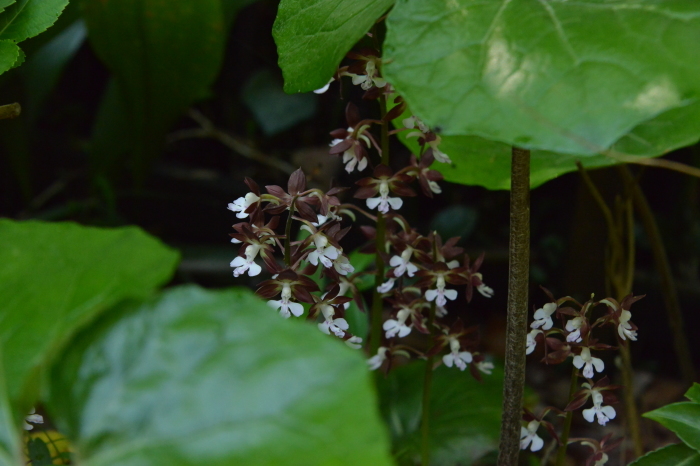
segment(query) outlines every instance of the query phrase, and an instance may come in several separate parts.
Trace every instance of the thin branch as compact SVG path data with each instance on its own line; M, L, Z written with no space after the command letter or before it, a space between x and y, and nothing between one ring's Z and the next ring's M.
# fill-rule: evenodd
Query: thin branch
M169 135L167 139L167 143L173 143L184 139L197 138L210 138L218 141L233 151L242 156L288 174L293 173L296 169L294 166L283 160L263 153L245 142L241 139L225 132L217 128L209 119L196 109L190 109L189 116L199 124L201 128L194 128L178 131Z

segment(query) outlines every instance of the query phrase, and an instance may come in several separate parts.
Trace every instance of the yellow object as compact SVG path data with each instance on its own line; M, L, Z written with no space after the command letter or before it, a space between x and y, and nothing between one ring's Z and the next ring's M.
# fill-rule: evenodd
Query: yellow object
M26 434L29 439L39 438L45 443L53 459L53 464L58 465L66 465L70 464L70 460L59 457L62 453L73 452L66 438L60 433L54 430L49 430L45 431L31 431ZM25 457L28 453L25 448ZM26 458L28 463L29 458Z

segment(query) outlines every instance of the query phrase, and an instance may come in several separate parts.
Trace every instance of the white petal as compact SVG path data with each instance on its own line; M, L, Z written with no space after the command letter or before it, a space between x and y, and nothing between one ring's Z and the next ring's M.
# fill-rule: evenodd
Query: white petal
M402 207L403 203L403 199L397 197L395 198L388 198L388 202L392 209L394 210L398 210Z
M246 262L245 258L241 256L237 256L234 260L231 261L230 266L233 267L239 267L245 264Z
M452 367L454 363L454 357L452 353L451 353L443 356L443 363L448 367Z
M543 446L544 442L542 438L536 435L535 435L532 441L531 450L533 452L539 451Z
M252 262L249 267L248 274L251 277L256 276L260 274L262 269L260 265L259 265L254 262Z
M590 408L582 411L582 414L585 420L589 422L594 422L595 416L595 408Z
M317 324L319 330L326 334L330 335L329 325L328 321L324 321L324 322Z
M615 409L611 406L605 406L601 408L601 412L610 419L614 419L616 417L616 413Z
M398 266L403 264L404 262L402 258L399 256L395 255L391 257L390 262L390 266L394 267L398 267Z
M579 355L575 355L573 361L573 365L578 369L579 369L584 366L584 362L581 356Z
M469 352L460 352L458 355L460 359L467 363L471 363L473 359L472 354Z
M450 300L455 300L457 297L458 293L456 290L452 289L448 289L444 291L444 297Z
M366 204L369 209L373 209L377 208L377 207L381 201L381 198L377 197L375 198L370 198L366 199Z
M596 370L596 371L600 373L601 372L604 370L604 363L601 359L597 358L593 357L595 358L592 358L592 363Z
M425 296L426 300L431 301L435 300L436 297L438 293L437 290L431 289L430 289L425 292Z
M411 333L411 327L405 326L401 326L400 330L399 331L399 337L402 338L406 336Z
M347 322L344 318L337 318L339 319L334 319L333 323L339 328L343 330L347 330L349 328L349 324Z
M271 300L267 301L268 306L276 310L280 308L282 305L282 301L276 300Z
M302 315L304 311L303 305L299 303L290 302L288 306L291 313L296 316L298 317Z

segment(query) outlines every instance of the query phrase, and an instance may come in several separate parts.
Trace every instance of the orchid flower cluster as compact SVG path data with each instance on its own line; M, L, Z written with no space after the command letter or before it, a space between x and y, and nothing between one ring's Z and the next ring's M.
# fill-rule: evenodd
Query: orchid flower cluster
M544 349L543 361L547 364L562 364L570 358L578 376L587 379L581 385L581 389L574 393L563 412L549 406L539 418L526 410L523 418L527 425L521 428L521 449L529 449L534 452L542 448L544 442L537 435L538 428L543 425L558 442L552 424L542 419L548 412L556 412L561 415L583 408L591 399L593 406L582 410L583 418L590 423L596 422L603 426L616 417L616 411L611 405L616 403L617 399L613 392L621 386L612 385L606 375L593 382L596 375L601 376L605 368L605 361L593 355L601 351L610 351L618 348L601 342L593 334L599 334L603 327L615 326L619 345L628 340L637 341L637 328L631 320L630 306L644 296L629 295L620 302L610 297L595 302L592 298L582 304L568 296L557 300L545 289L550 301L535 311L526 343L526 354L533 354L538 344L542 344ZM587 464L601 466L607 461L607 452L619 445L621 439L611 442L609 435L599 442L593 439L571 439L591 447L594 451ZM606 312L593 321L592 310L600 306L605 306ZM555 319L560 323L561 327L555 327Z
M365 201L367 209L378 211L375 215L354 204L340 201L349 188L334 187L325 192L319 189L307 189L305 176L300 168L290 176L286 190L279 186L265 186L265 193L252 178L244 180L250 192L227 206L243 222L233 225L232 242L240 245L239 254L231 263L235 278L247 273L251 277L262 273L259 257L272 277L262 282L256 292L285 318L307 316L324 333L340 339L353 348L362 347L362 338L351 333L345 313L353 299L364 312L364 303L358 284L363 276L377 271L355 271L341 243L359 213L375 225L361 225L359 229L369 241L360 252L378 255L388 272L379 279L375 297L381 301L380 311L384 317L387 303L391 309L382 326L383 334L377 352L368 359L368 368L389 370L396 356L428 357L444 353L440 362L463 371L468 367L475 377L491 372L493 365L479 352L476 328L466 328L460 319L450 319L450 326L441 321L448 316L447 303L457 300L458 290L451 286L463 286L467 303L471 301L475 290L485 297L491 297L494 291L484 284L480 269L484 254L473 262L457 244L459 237L444 241L436 231L423 236L397 212L403 207L404 198L416 196L415 183L424 195L431 197L442 192L438 182L444 179L438 170L431 168L434 162L450 163L450 158L439 149L440 138L414 115L404 119L402 127L389 132L387 126L404 114L407 106L380 75L381 61L375 49L347 55L355 62L338 70L331 82L346 76L365 91L363 100L382 99L383 107L391 96L396 105L379 119L362 118L356 105L348 103L346 109L347 126L332 131L329 154L341 156L347 172L371 170L371 175L358 180L354 198ZM372 152L382 157L382 151L372 131L383 127L386 135L409 130L408 137L418 137L420 155L412 155L407 165L396 171L372 157ZM432 346L424 353L403 343L414 331L432 336ZM329 284L323 289L311 278L320 270L320 278ZM292 241L292 230L309 233L305 238ZM280 231L282 214L286 217L285 232Z

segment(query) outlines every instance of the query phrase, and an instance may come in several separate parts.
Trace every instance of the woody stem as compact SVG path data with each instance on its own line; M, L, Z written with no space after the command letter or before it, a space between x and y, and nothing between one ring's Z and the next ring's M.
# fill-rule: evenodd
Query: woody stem
M529 289L530 216L530 151L513 147L512 152L510 207L509 280L507 310L505 373L500 443L499 449L498 466L510 466L518 464L522 403L525 377L528 293Z

